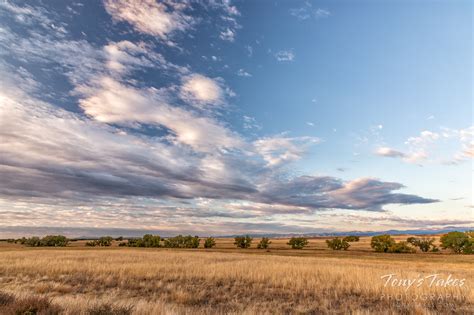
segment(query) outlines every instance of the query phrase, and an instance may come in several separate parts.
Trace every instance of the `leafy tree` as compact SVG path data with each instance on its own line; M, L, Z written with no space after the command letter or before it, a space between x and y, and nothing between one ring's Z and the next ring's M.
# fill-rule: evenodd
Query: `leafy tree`
M257 246L258 249L268 249L270 244L271 244L271 242L268 237L263 237L260 241Z
M33 237L27 238L24 237L16 241L17 242L24 245L32 247L49 246L53 246L62 247L66 246L70 242L69 241L65 236L59 235L49 235L42 238L37 237Z
M395 240L389 235L388 234L384 234L384 235L373 236L371 240L371 247L377 252L389 252L390 247L394 245L395 244Z
M348 242L358 242L359 240L359 236L347 236L343 238L343 241Z
M251 245L253 238L248 235L244 236L239 236L234 238L234 245L235 245L239 248L249 248Z
M301 237L293 237L288 241L287 245L289 245L293 248L291 249L301 249L308 245L308 242L307 238Z
M23 240L22 239L22 244L27 245L25 246L36 247L42 246L41 239L38 237L29 237L31 238L27 238Z
M117 241L123 241L123 236L120 236L115 239Z
M204 248L211 248L215 246L216 244L216 242L214 238L213 237L209 237L205 239L204 244Z
M421 248L419 249L423 252L427 252L431 250L430 249L437 247L433 244L435 240L434 238L420 238L410 237L408 238L407 239L407 243L409 243L416 247Z
M471 231L462 233L464 232L453 231L455 232L450 232L442 236L440 240L441 242L441 247L444 249L450 248L454 253L472 254L474 249L474 233Z
M393 253L414 253L415 251L415 249L409 246L409 243L404 241L400 241L391 245L388 250L388 252Z
M156 248L161 246L160 241L161 243L161 237L157 235L147 234L145 234L141 240L139 248L140 247L149 247Z
M41 239L41 246L48 246L63 247L68 245L69 241L65 236L61 235L47 235Z
M186 236L179 235L177 236L168 238L164 240L164 246L170 248L198 248L199 246L200 240L198 236L194 236L194 237L190 235Z
M332 249L335 250L347 250L350 246L349 242L345 240L347 238L342 239L335 237L337 238L335 238L331 240L326 240L327 246Z

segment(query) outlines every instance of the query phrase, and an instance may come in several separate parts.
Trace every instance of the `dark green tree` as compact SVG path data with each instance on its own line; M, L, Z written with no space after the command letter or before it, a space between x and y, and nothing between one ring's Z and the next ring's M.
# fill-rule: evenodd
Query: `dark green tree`
M257 246L258 249L268 249L270 244L271 244L271 242L268 237L263 237L260 241Z
M235 245L239 248L249 248L251 245L253 238L248 235L244 236L238 236L234 238L234 245Z
M308 245L308 239L303 237L293 237L288 241L287 245L290 245L292 249L302 249Z

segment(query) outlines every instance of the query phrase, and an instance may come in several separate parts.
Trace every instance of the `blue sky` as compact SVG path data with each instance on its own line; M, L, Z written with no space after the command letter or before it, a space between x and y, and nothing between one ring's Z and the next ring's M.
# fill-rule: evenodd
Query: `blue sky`
M102 1L0 1L0 138L0 235L71 229L69 233L96 234L118 228L121 233L151 230L164 235L183 233L215 234L271 233L459 227L473 226L472 186L473 128L472 89L472 3L468 1L181 1Z

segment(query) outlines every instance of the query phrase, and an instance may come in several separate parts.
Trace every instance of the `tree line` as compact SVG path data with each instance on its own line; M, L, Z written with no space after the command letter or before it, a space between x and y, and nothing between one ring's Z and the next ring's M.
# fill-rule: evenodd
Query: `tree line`
M95 246L104 247L111 246L114 240L120 242L117 246L136 247L159 248L199 248L201 240L198 236L184 235L180 235L173 237L163 238L158 235L145 234L142 238L131 238L124 242L123 236L114 239L110 236L104 236L97 239L86 242L86 246L95 247ZM427 237L410 237L405 241L396 241L390 234L376 235L371 238L370 246L377 252L390 253L415 253L417 248L424 252L439 252L439 248L434 243L436 239ZM440 238L441 248L445 249L449 249L458 254L474 254L474 231L462 232L455 231L445 234ZM8 242L13 243L18 243L26 246L35 247L63 247L68 245L71 240L62 235L48 235L42 238L36 237L13 239L9 239ZM359 241L359 236L352 235L341 238L337 237L326 241L328 248L335 250L348 250L351 245L350 243ZM253 240L252 236L246 235L244 236L236 236L234 239L234 244L237 248L246 249L251 247ZM302 249L308 246L308 238L302 237L291 237L287 243L292 249ZM262 237L257 245L256 249L269 249L272 242L268 237ZM216 246L216 240L212 237L208 237L204 239L204 248L212 248Z

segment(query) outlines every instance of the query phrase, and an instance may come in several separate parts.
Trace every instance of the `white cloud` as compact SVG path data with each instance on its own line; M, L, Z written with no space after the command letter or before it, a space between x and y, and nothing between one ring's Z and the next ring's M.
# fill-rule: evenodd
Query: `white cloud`
M295 57L295 55L292 50L283 50L274 54L275 58L279 61L281 62L283 61L287 61L289 62L294 61Z
M273 137L262 138L255 141L254 144L256 150L263 158L269 167L279 166L281 164L293 161L298 160L303 156L310 145L319 143L320 139L313 137L295 137L275 136Z
M166 38L172 33L176 31L182 31L190 27L192 22L191 18L180 11L181 6L175 6L175 11L171 12L169 7L162 3L152 0L143 0L139 1L129 0L105 0L104 5L106 10L112 17L115 21L123 21L129 23L138 31L147 34Z
M183 84L181 88L181 97L185 100L189 102L194 106L202 108L208 106L215 106L223 104L224 93L219 83L215 80L199 74L192 74L192 75L185 77Z
M211 118L197 116L179 107L174 107L169 104L170 100L166 90L159 90L154 88L140 89L125 85L109 77L102 77L92 86L80 86L76 90L84 96L79 102L86 114L98 121L133 126L134 123L155 124L162 126L172 131L171 139L190 146L197 151L211 151L217 148L233 148L242 146L240 138ZM208 95L202 96L205 100L214 99Z
M330 16L331 14L328 10L320 8L313 8L312 4L309 2L305 2L301 7L297 8L290 9L290 14L300 20L307 20L312 18L317 19L325 18Z
M243 69L239 69L237 73L238 76L245 77L252 77L252 75Z
M235 31L229 28L228 28L225 30L220 32L220 33L219 37L223 40L229 41L232 42L235 40Z

